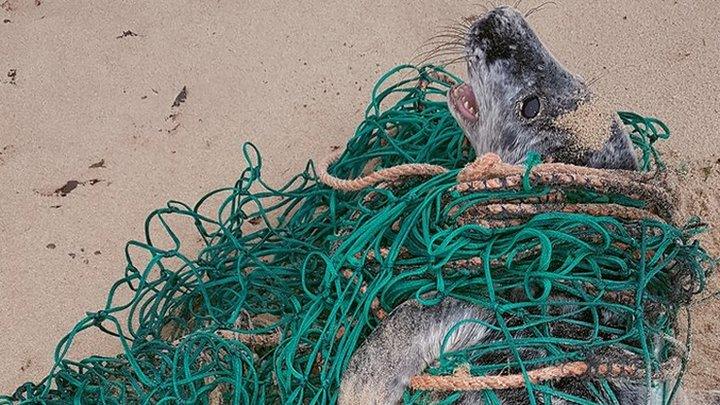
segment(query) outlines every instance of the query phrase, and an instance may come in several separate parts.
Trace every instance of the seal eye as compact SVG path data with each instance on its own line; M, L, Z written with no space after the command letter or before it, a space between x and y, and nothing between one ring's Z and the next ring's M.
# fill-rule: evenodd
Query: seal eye
M535 96L530 96L523 100L520 111L522 116L527 119L531 119L536 117L539 113L540 109L540 101L539 97Z

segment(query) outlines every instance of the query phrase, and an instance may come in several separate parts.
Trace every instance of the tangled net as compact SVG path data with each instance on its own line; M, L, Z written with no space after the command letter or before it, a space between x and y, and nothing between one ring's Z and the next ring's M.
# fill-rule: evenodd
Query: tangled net
M448 295L493 310L497 322L486 325L505 339L456 352L442 351L439 362L415 379L404 397L406 404L427 402L429 390L484 389L486 403L500 403L487 378L499 378L526 389L531 404L558 397L584 404L617 402L605 377L620 376L643 379L648 386L668 377L679 383L687 358L687 342L678 338L678 313L702 288L714 262L694 238L703 228L697 218L680 227L673 222L670 197L652 182L661 177L662 165L652 143L670 134L662 122L630 113L620 113L642 155L642 172L603 176L603 171L562 172L562 166L538 165L537 156L528 156L525 168L506 166L489 156L465 167L476 158L445 104L445 93L458 78L438 67L399 66L383 76L375 88L363 122L327 174L311 163L280 189L266 184L261 177L262 161L257 148L247 143L243 150L247 166L234 186L211 192L193 206L173 200L147 217L145 242L128 242L126 274L112 286L104 309L87 314L57 346L53 371L39 384L26 383L0 401L110 403L335 403L342 373L355 349L391 309L411 298L430 305ZM76 336L89 329L98 329L122 343L123 353L116 357L93 356L77 361L64 358ZM350 192L327 186L317 178L354 179L385 168L421 163L429 166L422 176L382 172L389 176L367 179ZM567 377L584 387L583 399L567 392ZM540 358L522 358L525 347L548 353ZM667 404L678 384L666 388ZM486 361L499 353L510 361ZM451 392L442 403L451 403L459 397ZM201 241L199 253L186 241ZM183 234L190 222L195 236ZM556 371L548 379L540 374Z

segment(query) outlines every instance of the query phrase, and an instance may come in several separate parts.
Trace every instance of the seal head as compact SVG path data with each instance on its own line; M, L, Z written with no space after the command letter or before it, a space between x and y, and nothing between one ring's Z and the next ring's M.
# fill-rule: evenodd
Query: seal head
M598 97L593 96L582 78L571 73L560 64L543 45L521 14L513 8L505 6L492 10L474 22L466 36L465 51L468 67L468 82L451 89L448 96L450 110L462 128L478 155L490 152L497 153L506 163L521 163L531 150L539 153L545 160L599 168L637 170L637 160L629 137L614 111Z

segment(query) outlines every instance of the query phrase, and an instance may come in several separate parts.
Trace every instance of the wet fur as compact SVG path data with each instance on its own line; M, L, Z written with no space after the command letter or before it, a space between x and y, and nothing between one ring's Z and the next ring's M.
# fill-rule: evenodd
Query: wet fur
M543 46L520 13L509 7L501 7L488 12L471 26L466 36L465 53L468 64L468 82L475 94L479 119L475 122L466 121L450 107L478 155L494 151L507 163L522 163L530 151L538 152L546 161L555 161L600 168L636 170L637 162L628 134L616 121L607 123L608 139L598 151L583 147L576 135L554 124L557 118L577 108L579 104L590 100L592 95L583 80L564 69ZM400 304L369 336L353 355L342 378L339 399L339 404L391 404L399 402L412 376L420 374L438 359L445 337L458 322L475 319L493 322L494 314L482 308L451 298L447 298L433 306L423 306L413 300ZM478 323L466 323L452 334L444 350L449 351L503 338ZM615 380L610 383L622 405L662 403L656 391L648 393L642 382ZM519 103L530 95L537 95L541 101L540 115L530 120L519 115ZM529 403L527 389L496 391L503 404L516 405ZM482 393L470 391L462 396L459 404L483 404ZM537 358L545 353L526 353ZM553 404L567 403L556 399ZM573 392L582 397L584 392Z

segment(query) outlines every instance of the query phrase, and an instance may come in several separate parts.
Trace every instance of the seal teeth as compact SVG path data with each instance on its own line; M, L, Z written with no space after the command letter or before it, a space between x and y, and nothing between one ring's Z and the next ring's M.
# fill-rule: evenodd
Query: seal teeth
M449 94L451 95L450 100L458 113L460 113L462 118L471 122L479 119L478 107L475 99L473 90L466 84L454 87Z

